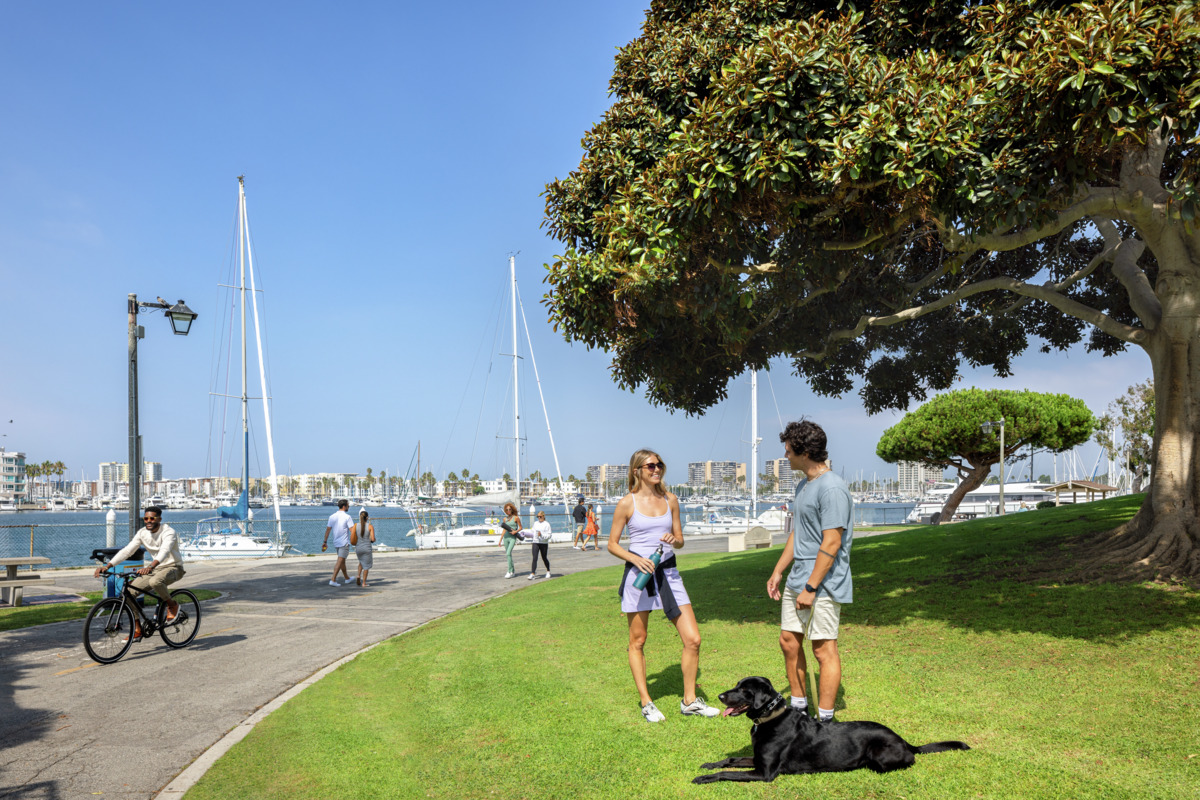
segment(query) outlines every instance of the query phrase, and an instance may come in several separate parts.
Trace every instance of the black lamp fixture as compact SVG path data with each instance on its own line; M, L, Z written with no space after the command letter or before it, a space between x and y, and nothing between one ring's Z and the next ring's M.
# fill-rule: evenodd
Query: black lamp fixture
M186 306L185 302L181 299L173 306L165 311L165 315L170 319L173 331L177 335L188 335L192 322L197 318L198 314Z

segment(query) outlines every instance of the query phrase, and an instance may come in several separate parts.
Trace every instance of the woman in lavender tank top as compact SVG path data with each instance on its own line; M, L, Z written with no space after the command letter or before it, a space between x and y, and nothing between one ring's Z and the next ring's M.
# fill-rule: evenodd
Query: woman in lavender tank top
M631 456L628 481L629 493L620 500L613 514L607 551L627 564L618 593L629 625L628 659L642 707L642 715L652 723L666 719L650 698L647 684L644 648L650 611L660 609L674 623L683 645L681 660L684 690L680 706L682 714L710 717L720 713L695 695L701 638L696 617L676 565L675 552L684 546L678 498L664 489L665 464L655 451L639 450ZM651 580L640 590L633 583L640 573L651 573ZM649 557L662 546L662 556L657 570ZM622 530L628 530L628 548L620 546Z

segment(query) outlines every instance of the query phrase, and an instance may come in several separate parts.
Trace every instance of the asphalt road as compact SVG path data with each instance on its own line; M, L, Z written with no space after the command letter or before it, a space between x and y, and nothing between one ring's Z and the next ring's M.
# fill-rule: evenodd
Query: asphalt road
M215 756L209 750L230 732L250 727L274 701L347 656L451 612L529 585L525 572L504 580L505 560L499 548L453 551L376 554L369 588L328 586L333 557L190 564L179 586L219 590L223 596L203 603L200 634L188 648L172 651L156 636L135 644L124 660L112 665L96 665L82 647L82 620L0 633L0 798L44 799L177 797ZM606 551L581 553L565 545L551 545L550 559L555 576L618 563ZM56 578L56 586L26 590L27 600L35 591L96 590L102 585L86 570L38 571ZM727 550L726 537L690 538L685 552ZM521 545L514 555L519 571L528 568L529 548Z

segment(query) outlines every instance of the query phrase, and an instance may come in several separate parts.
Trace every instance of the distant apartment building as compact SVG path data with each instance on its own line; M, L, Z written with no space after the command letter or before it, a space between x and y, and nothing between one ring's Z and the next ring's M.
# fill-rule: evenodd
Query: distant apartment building
M795 479L789 462L786 457L776 459L768 459L764 464L764 474L771 475L775 480L775 491L790 493L795 491Z
M98 482L101 495L116 496L127 490L129 475L128 464L124 462L105 462L99 464L98 473Z
M933 467L915 462L906 462L902 461L897 463L898 469L898 492L903 495L921 496L930 485L943 480L943 469L939 467Z
M157 482L163 480L163 468L161 462L155 462L143 461L142 482Z
M587 466L586 482L595 486L597 494L614 495L622 495L627 492L628 470L628 464L601 464Z
M15 502L25 499L26 489L25 456L24 452L7 451L0 447L0 499Z
M744 483L746 464L733 461L706 461L688 463L688 485L697 488L707 488L717 491L735 491Z

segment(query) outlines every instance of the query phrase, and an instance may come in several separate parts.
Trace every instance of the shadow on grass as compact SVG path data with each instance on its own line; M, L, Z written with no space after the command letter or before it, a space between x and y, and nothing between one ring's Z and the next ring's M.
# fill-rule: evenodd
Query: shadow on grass
M1200 624L1200 595L1191 590L1138 583L1075 583L1045 578L1047 564L1069 564L1073 539L1112 528L1134 515L1142 499L1137 495L1073 507L1063 507L938 527L924 527L855 541L851 554L855 601L843 611L843 623L891 628L916 620L934 620L971 632L1023 632L1102 643ZM782 550L774 548L731 555L705 566L686 568L685 579L700 622L714 621L778 623L779 605L766 597L765 584Z

